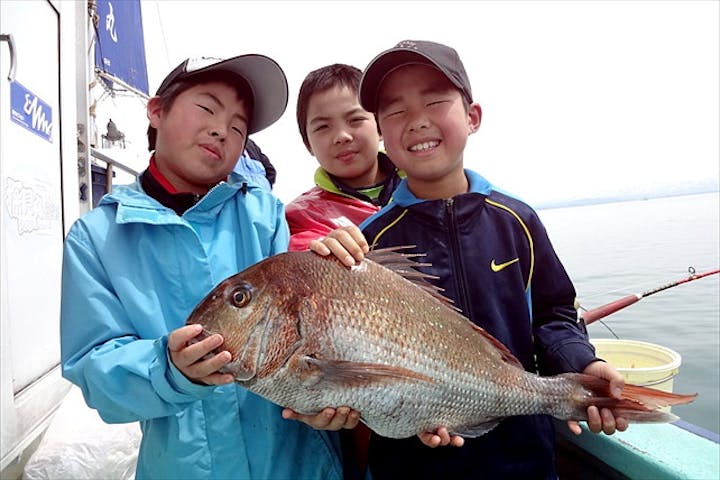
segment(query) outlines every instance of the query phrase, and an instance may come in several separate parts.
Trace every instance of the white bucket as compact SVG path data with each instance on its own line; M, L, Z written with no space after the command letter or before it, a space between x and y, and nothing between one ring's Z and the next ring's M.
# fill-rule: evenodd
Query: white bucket
M596 356L606 361L617 369L624 376L625 383L649 387L669 392L673 392L673 379L678 374L681 364L681 358L680 354L666 347L646 342L630 340L610 339L592 339L591 343L596 347Z

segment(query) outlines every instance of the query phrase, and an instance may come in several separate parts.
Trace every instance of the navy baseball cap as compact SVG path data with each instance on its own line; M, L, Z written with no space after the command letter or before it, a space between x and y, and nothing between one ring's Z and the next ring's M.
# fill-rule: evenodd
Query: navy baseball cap
M378 91L382 83L389 74L398 68L410 64L423 63L435 67L447 77L453 85L459 89L464 97L469 103L473 103L471 87L468 76L456 50L445 45L429 41L415 40L403 40L394 47L383 52L374 58L365 69L360 85L360 101L363 108L370 112L377 112Z
M254 107L248 128L248 134L256 133L271 125L281 117L287 107L288 99L288 86L286 77L280 66L272 59L266 56L258 54L248 54L230 58L225 60L211 57L188 58L170 72L163 81L157 91L156 95L160 95L174 83L190 79L197 75L217 71L229 72L243 78L251 89L254 99L253 103Z

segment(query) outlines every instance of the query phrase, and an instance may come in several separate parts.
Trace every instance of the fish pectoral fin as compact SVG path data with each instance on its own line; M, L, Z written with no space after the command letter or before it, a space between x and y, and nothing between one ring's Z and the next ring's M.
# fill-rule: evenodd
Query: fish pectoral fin
M342 387L363 386L381 383L387 383L409 381L433 381L431 378L404 368L387 365L339 360L320 359L312 356L302 356L296 364L299 373L302 377L302 383L308 387L323 383L327 383Z
M455 435L468 438L475 438L483 435L489 432L499 424L500 420L492 420L470 427L462 428L448 432L452 435Z

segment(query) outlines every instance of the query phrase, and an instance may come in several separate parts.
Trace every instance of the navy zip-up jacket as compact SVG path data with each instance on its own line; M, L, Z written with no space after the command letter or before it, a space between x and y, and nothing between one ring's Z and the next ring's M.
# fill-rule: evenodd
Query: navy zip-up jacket
M416 198L408 189L406 179L401 182L387 206L361 224L361 229L372 248L415 245L410 251L426 254L421 260L433 266L418 269L438 277L433 283L444 290L443 295L453 300L467 317L506 345L527 370L545 375L581 371L596 358L583 324L578 323L574 307L575 289L551 244L544 227L533 209L519 200L497 190L479 174L465 169L470 188L468 192L446 200L424 200ZM395 440L373 435L370 442L369 463L374 480L389 478L556 478L554 462L554 431L550 417L540 415L510 417L493 430L477 439L466 439L462 448L448 447L430 449L415 438Z

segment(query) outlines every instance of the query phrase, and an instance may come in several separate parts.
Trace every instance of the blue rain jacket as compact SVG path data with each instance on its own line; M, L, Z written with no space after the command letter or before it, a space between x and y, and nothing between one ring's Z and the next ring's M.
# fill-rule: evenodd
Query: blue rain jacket
M252 182L242 189L239 176L231 175L229 182L220 183L180 217L144 193L138 184L118 188L72 226L64 243L61 325L63 375L81 388L86 401L107 423L141 422L142 435L136 479L231 478L341 479L342 471L336 432L317 431L297 421L283 420L280 407L234 384L217 387L193 384L170 362L167 350L167 333L182 326L195 305L222 280L267 257L286 250L289 236L282 204L272 195Z

